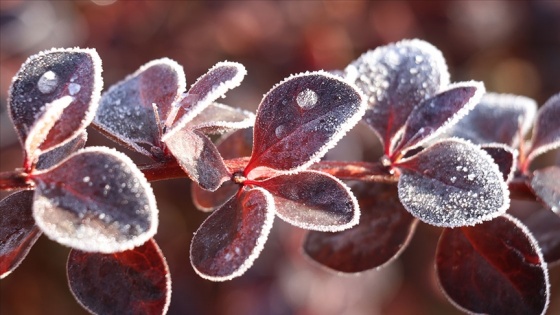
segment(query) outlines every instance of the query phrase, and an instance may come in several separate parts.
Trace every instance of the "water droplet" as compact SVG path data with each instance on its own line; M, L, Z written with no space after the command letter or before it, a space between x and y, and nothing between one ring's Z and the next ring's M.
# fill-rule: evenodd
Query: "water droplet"
M473 173L469 174L468 175L467 177L469 181L470 179L471 181L475 179L475 174L471 174Z
M318 94L313 91L309 89L306 89L298 94L296 100L298 104L302 109L307 110L312 108L316 106L318 99Z
M74 95L78 93L80 91L81 87L79 84L75 83L70 83L68 86L68 90L70 94L70 95Z
M275 133L276 137L280 139L281 138L284 136L286 128L284 125L280 125L275 129Z
M239 247L235 247L235 253L239 255L240 253L240 248Z
M421 63L424 59L422 56L418 55L416 56L415 57L415 61L417 64Z
M52 71L46 71L40 78L37 84L39 91L44 94L48 94L53 92L56 88L58 84L58 78L56 74Z
M86 176L83 178L83 182L86 183L90 181L90 177L88 176Z

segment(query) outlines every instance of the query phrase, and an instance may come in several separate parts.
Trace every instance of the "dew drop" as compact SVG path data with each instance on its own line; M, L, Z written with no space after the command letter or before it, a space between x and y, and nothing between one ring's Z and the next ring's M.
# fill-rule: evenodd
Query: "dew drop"
M39 91L44 94L48 94L53 92L56 88L58 84L58 78L56 74L52 71L46 71L40 78L37 84Z
M80 91L81 87L79 84L75 83L70 83L68 86L68 90L70 94L70 95L74 95L78 93Z
M296 100L298 104L302 109L307 110L312 108L316 106L318 99L318 94L313 91L309 89L306 89L298 94Z
M275 130L275 134L278 139L279 137L279 139L283 137L286 129L287 128L283 125L279 125Z
M471 173L467 175L468 180L472 180L471 181L475 179L475 175Z
M90 177L88 176L86 176L83 178L83 182L86 183L90 181Z
M419 56L415 56L415 61L417 64L421 63L424 59L422 56L418 55Z

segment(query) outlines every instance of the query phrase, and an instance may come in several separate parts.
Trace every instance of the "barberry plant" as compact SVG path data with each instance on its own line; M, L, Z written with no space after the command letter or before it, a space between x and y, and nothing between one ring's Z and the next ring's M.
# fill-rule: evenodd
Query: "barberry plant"
M156 200L148 181L189 177L195 206L210 214L195 233L190 246L191 265L202 278L222 282L243 275L263 249L275 217L309 231L302 248L311 260L335 272L354 273L384 266L398 257L408 244L419 221L443 228L436 255L436 271L441 288L457 308L472 313L545 314L550 296L547 263L559 261L558 225L544 225L558 219L560 170L556 165L533 171L529 167L536 157L560 146L560 97L554 95L538 112L531 142L523 140L535 117L536 103L526 98L486 93L483 83L473 81L452 83L442 52L422 40L405 40L365 53L342 71L301 73L284 79L265 94L255 114L217 102L226 92L240 84L247 72L241 64L227 61L218 63L188 88L182 66L167 58L151 61L102 93L101 61L94 49L53 49L30 57L15 76L9 92L8 109L23 148L23 168L0 173L0 189L17 191L0 201L0 277L5 277L19 265L41 234L71 249L66 268L70 289L80 304L93 314L165 314L171 296L171 277L162 252L153 239L158 225ZM332 161L325 158L326 153L361 120L380 138L384 154L376 161ZM123 153L103 147L85 147L89 125L126 148L151 158L151 163L137 165ZM528 199L541 203L546 210L524 217L515 214L510 198ZM215 144L209 136L223 135Z

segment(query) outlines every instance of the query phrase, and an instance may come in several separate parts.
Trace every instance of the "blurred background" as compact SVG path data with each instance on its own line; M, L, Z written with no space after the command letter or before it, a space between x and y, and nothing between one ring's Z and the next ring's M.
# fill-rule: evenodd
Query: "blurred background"
M1 1L0 8L0 172L19 167L22 159L19 145L6 111L6 98L11 79L28 56L53 47L88 47L97 49L103 62L105 89L153 58L170 57L184 66L188 85L218 61L228 60L240 62L247 68L248 74L241 86L228 93L225 103L254 111L263 96L273 85L291 74L304 71L341 69L365 52L378 46L407 38L419 38L429 41L442 51L448 62L452 81L482 80L489 91L519 94L534 98L540 104L560 90L560 1L375 1L123 1L108 0L74 1ZM261 256L244 276L225 283L214 283L201 279L193 271L188 258L190 238L207 215L194 209L190 196L190 181L184 179L154 183L161 221L156 239L165 255L171 271L173 290L169 314L294 314L302 315L363 314L460 314L440 293L434 276L433 259L440 230L420 223L409 247L398 260L380 270L367 272L357 276L337 276L315 266L302 256L300 248L304 232L278 220ZM74 299L68 289L65 271L66 258L70 250L42 236L22 265L0 283L0 314L87 314ZM375 145L372 132L361 134L360 128L340 144L355 159L367 158L367 145ZM551 270L552 302L548 314L560 314L560 272L558 267ZM91 129L88 145L116 146Z

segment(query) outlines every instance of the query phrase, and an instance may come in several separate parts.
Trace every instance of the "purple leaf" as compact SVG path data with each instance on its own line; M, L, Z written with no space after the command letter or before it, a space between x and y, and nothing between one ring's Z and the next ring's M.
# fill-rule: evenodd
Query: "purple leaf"
M521 96L506 94L486 93L478 105L455 125L450 132L451 136L458 137L469 140L476 144L493 143L500 143L515 147L519 146L519 135L523 136L528 132L532 125L537 109L537 104L533 99Z
M504 213L509 208L509 192L498 167L487 153L478 147L465 141L457 139L451 139L438 142L410 158L402 161L397 166L401 172L398 184L399 197L403 205L412 215L429 224L446 227L456 227L477 224L494 218Z
M41 234L41 232L35 224L32 214L33 191L22 191L12 194L0 201L0 279L2 279L10 274L14 269L18 267Z
M483 83L472 81L456 83L448 86L447 90L427 99L413 109L405 123L403 134L394 152L400 151L404 149L410 149L421 145L432 139L453 125L476 105L480 100L485 90Z
M255 118L254 114L250 112L218 103L213 103L207 107L189 123L192 129L198 130L206 134L220 134L240 129L248 128L253 126Z
M184 128L186 124L190 121L203 110L219 98L224 96L226 92L240 85L241 82L246 74L246 70L243 65L235 62L229 62L220 62L213 66L207 73L200 77L182 97L174 103L171 111L166 118L166 126L169 127L168 133L172 133Z
M533 176L531 180L531 186L536 195L543 201L546 206L559 215L560 215L560 167L556 166L551 166L546 168L537 170L533 172Z
M160 141L163 126L160 120L165 120L172 108L172 104L186 88L185 75L181 66L174 61L166 58L154 60L140 67L136 72L114 85L102 95L98 112L93 123L109 137L133 150L156 159L160 150Z
M166 314L169 305L171 293L171 281L168 267L162 252L152 238L139 247L119 253L107 254L82 252L77 250L71 250L69 256L67 264L67 271L70 289L75 298L85 309L94 314Z
M354 83L366 93L369 107L364 116L365 121L378 135L384 145L386 155L390 156L393 139L403 125L414 108L424 100L433 96L449 83L449 75L445 60L439 50L427 42L417 39L413 40L405 40L392 44L380 47L364 54L346 68L347 78Z
M544 314L548 305L550 292L547 268L537 243L525 226L511 216L505 215L476 226L451 229L445 229L441 236L436 253L436 265L439 282L445 293L456 306L465 312L481 314Z
M33 213L36 223L48 237L64 245L84 251L109 253L127 250L144 243L155 234L158 224L157 209L152 189L143 175L127 156L114 150L101 147L89 147L76 152L52 168L32 174L31 178L36 184Z
M187 127L175 132L164 141L167 147L175 157L182 169L186 172L189 177L204 189L212 191L216 190L223 182L229 179L231 175L226 166L216 147L208 137L196 130L192 131Z
M560 263L560 216L546 208L542 207L535 209L527 207L512 207L508 212L520 220L526 226L537 241L544 257L545 261L550 265Z
M42 52L28 58L14 78L10 87L8 104L10 116L15 126L21 143L25 143L32 126L50 107L45 105L67 96L72 97L72 101L50 131L40 146L41 151L47 151L68 142L87 127L93 119L98 106L99 98L103 83L101 75L101 61L96 51L92 49L54 49Z
M42 170L50 168L57 164L64 159L74 152L84 147L87 140L87 133L85 130L73 139L62 146L56 148L39 156L39 159L36 166L37 169Z
M195 271L203 278L215 281L222 281L229 280L242 275L253 263L260 253L271 229L274 217L274 202L271 195L262 188L254 188L250 190L240 190L238 194L209 216L201 225L193 237L190 250L191 262Z
M278 84L266 94L258 108L254 131L254 143L251 159L245 171L246 175L256 167L263 166L292 173L304 169L318 160L343 137L345 133L355 125L364 113L365 107L363 96L354 86L337 77L324 72L314 72L292 76Z
M265 189L273 195L277 216L289 223L308 230L325 231L333 232L345 230L358 224L360 213L357 201L346 185L331 175L314 171L303 171L297 174L275 176L263 181L256 182L256 185Z
M560 147L560 125L559 121L560 117L560 92L550 98L538 111L537 118L533 132L533 136L531 142L531 149L526 160L531 161L537 156L556 148Z
M513 178L515 170L517 169L517 151L506 145L495 143L490 144L484 144L480 147L489 154L498 166L501 173L505 182L509 182Z
M352 189L357 197L362 214L358 225L350 229L337 233L314 232L308 233L304 244L304 251L312 259L320 264L338 272L353 273L360 272L383 266L396 259L407 246L415 229L417 221L406 211L399 201L395 184L371 183L363 183L352 187Z

